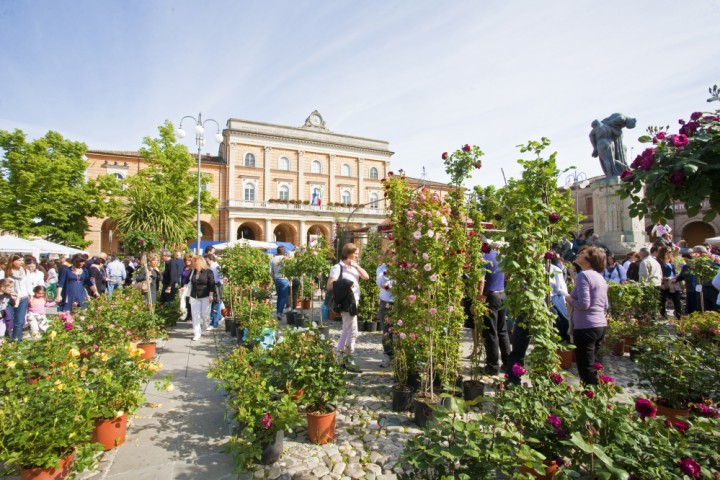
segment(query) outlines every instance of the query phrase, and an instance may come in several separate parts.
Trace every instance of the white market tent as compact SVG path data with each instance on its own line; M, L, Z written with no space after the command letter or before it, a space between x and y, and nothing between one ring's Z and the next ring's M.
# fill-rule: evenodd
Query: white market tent
M39 246L30 241L10 235L0 236L0 252L7 253L30 254L37 258L42 250Z
M705 238L705 243L707 243L711 245L720 245L720 236L716 236L718 237Z
M75 248L69 247L42 239L35 240L30 241L37 245L40 249L41 253L57 254L61 254L66 256L70 256L76 253L87 253L83 251Z
M219 251L224 250L233 246L238 245L265 250L269 249L276 248L276 245L272 243L252 240L243 239L239 239L234 241L214 245L214 248Z

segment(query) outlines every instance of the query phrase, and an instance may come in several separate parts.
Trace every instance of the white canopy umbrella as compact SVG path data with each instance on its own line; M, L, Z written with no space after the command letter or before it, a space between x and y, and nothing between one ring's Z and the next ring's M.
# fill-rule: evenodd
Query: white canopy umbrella
M720 245L720 236L716 236L718 237L705 238L705 243L707 243L711 245Z
M86 253L84 251L52 242L42 239L38 239L36 240L32 240L32 243L36 244L40 249L41 253L58 254L62 254L68 256L72 255L76 253Z
M37 258L41 251L39 246L30 241L10 235L0 236L0 252L11 253L17 253L30 254Z
M228 242L214 245L214 248L219 251L224 250L233 246L238 245L265 250L277 247L276 245L268 242L256 241L254 240L242 239L232 241Z

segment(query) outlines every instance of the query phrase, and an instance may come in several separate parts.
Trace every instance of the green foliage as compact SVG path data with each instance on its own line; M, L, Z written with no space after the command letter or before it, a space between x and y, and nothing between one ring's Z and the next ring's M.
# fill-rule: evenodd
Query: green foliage
M694 312L688 316L682 317L677 323L676 327L678 334L683 336L689 342L693 345L707 350L709 355L715 355L714 350L720 347L720 313L709 311L703 312Z
M163 242L158 233L153 228L139 227L141 229L133 229L127 230L123 233L124 247L128 253L139 256L146 252L155 252L162 248Z
M242 290L264 283L270 282L269 267L269 257L260 250L249 247L239 245L235 245L223 251L221 269L223 276L228 278L229 284Z
M144 147L138 150L146 165L138 174L126 178L125 201L118 219L118 225L123 235L134 232L159 238L165 245L180 246L196 236L195 218L197 205L197 174L190 170L196 165L196 161L184 145L178 144L175 139L174 128L171 122L167 121L158 128L160 137L153 139L146 137L143 141ZM201 211L205 213L215 212L217 201L207 190L200 193ZM207 185L210 181L209 175L201 175L201 183Z
M698 279L699 284L711 281L718 272L718 267L709 257L697 257L690 259L688 262L689 266L688 275L695 275Z
M485 187L477 186L473 187L475 206L480 212L482 221L488 221L498 225L501 220L496 220L495 215L501 211L502 201L502 189L498 190L493 185Z
M550 292L548 273L544 256L550 250L553 243L559 240L563 233L571 229L574 211L572 200L568 192L560 192L557 188L557 178L560 173L556 165L556 151L547 159L540 157L551 141L543 137L540 142L532 141L519 147L521 152L535 154L535 159L517 161L524 167L521 179L511 179L503 191L503 208L501 212L506 230L505 239L509 245L502 250L501 263L506 279L507 305L511 314L524 326L532 337L535 347L526 359L535 371L542 377L558 363L556 352L558 338L554 326L555 317L548 306L548 296ZM551 214L558 214L558 222L551 221Z
M261 337L266 328L273 328L277 325L274 316L275 310L269 299L263 301L251 300L248 298L243 298L235 304L234 309L235 316L239 323L238 328L247 330L245 336L246 340L252 340Z
M688 408L689 403L700 403L706 398L718 398L720 394L720 372L716 358L717 351L697 347L684 339L673 335L658 335L644 340L637 345L640 351L637 361L637 380L641 387L650 389L663 404L671 408Z
M222 388L229 394L228 401L229 412L238 424L237 430L232 436L227 449L233 454L236 467L243 470L261 459L263 447L274 440L277 431L283 430L288 432L301 423L301 416L296 402L289 393L272 385L266 371L262 368L256 368L263 364L257 360L266 355L260 350L249 351L244 348L237 348L225 358L216 360L210 370L209 377L218 379Z
M360 282L361 300L358 306L358 319L366 321L375 321L378 313L380 304L379 299L380 288L375 281L375 273L381 262L378 257L381 257L381 239L377 233L369 233L366 242L361 252L359 263L368 273L371 278L367 281Z
M44 137L28 142L24 133L17 129L13 132L0 130L0 148L5 153L0 160L0 229L21 236L39 236L67 245L81 248L89 244L83 239L89 227L87 217L103 217L113 212L117 206L112 196L120 191L120 185L114 177L103 175L94 180L85 180L85 172L88 167L85 155L87 148L85 144L65 139L57 132L49 131Z
M720 171L717 167L717 160L720 155L720 109L710 112L694 112L688 120L680 119L681 126L678 134L671 135L668 131L669 127L662 128L652 127L648 129L648 135L640 137L639 142L654 144L636 158L623 178L626 184L621 196L631 198L630 215L640 218L649 214L653 222L674 217L673 201L684 202L688 217L693 217L703 210L707 210L704 220L709 221L720 212ZM709 89L711 97L708 102L720 101L720 92L717 85ZM707 200L709 204L706 208L703 204Z

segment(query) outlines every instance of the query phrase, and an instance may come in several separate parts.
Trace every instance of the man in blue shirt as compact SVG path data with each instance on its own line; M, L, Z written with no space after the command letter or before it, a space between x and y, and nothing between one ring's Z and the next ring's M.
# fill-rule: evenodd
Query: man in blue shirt
M493 243L491 251L483 256L486 261L485 267L488 271L480 284L479 289L482 293L479 298L487 303L488 313L484 320L484 339L486 355L486 363L485 372L492 375L497 375L500 370L500 361L506 363L511 351L511 346L508 333L506 319L507 312L505 304L506 298L504 290L505 284L504 274L497 259L497 243Z

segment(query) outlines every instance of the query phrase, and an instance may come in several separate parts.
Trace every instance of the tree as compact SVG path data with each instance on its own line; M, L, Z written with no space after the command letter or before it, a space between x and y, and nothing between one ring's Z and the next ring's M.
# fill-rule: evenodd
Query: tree
M178 246L186 243L194 237L196 232L194 224L197 204L197 175L191 170L196 161L184 145L177 144L172 123L168 121L158 127L160 138L152 139L146 136L143 141L144 147L138 152L147 166L136 174L126 179L125 202L118 219L119 230L124 234L155 236L161 239L166 245ZM200 199L202 213L213 213L217 205L217 199L212 197L208 191L202 191ZM210 175L204 174L200 178L204 186L211 181Z
M49 131L44 137L28 142L24 133L17 128L14 132L0 131L0 147L4 151L0 163L0 230L11 232L19 236L38 236L70 246L82 248L88 244L84 239L88 226L87 217L103 217L113 212L117 205L112 195L121 189L118 181L107 174L92 180L85 180L87 165L85 154L87 148L84 143L67 140L57 132Z
M476 202L476 207L481 211L481 219L484 221L493 222L495 219L495 215L500 211L502 203L502 189L498 190L493 185L485 187L475 186L473 189Z

